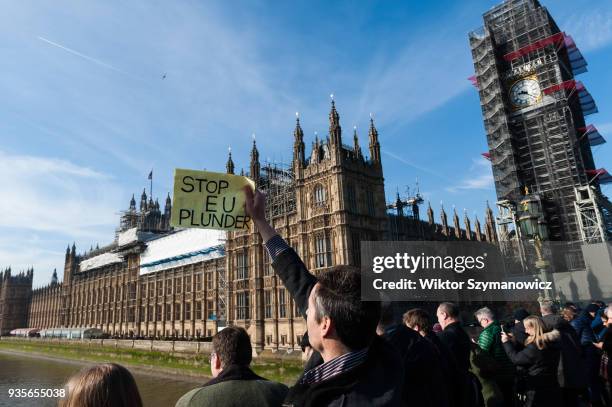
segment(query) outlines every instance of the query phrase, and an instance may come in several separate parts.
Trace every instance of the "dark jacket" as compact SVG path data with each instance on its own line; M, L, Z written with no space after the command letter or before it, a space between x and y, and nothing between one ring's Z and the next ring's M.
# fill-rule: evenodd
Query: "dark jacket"
M447 366L442 361L442 357L435 345L415 331L402 324L398 324L390 327L385 330L384 338L397 349L403 363L405 375L403 389L403 400L405 406L442 407L448 407L450 398L449 387L450 374L447 370Z
M596 341L597 342L601 342L605 336L608 330L609 329L605 326L604 326L595 333Z
M526 340L528 336L526 332L525 333L525 328L523 322L524 321L518 321L520 322L516 323L512 329L512 334L514 338L515 342L515 347L518 351L525 347L524 346L525 340Z
M586 388L587 384L586 368L582 356L582 351L578 335L570 323L558 315L551 315L542 316L542 318L548 331L555 329L560 332L560 348L561 352L558 370L558 378L559 384L562 388L575 389L581 389Z
M581 315L577 318L571 321L571 325L576 331L578 335L580 342L582 346L593 346L593 342L596 341L594 333L591 326L593 319L587 311L583 311Z
M432 334L429 338L440 351L443 356L449 363L453 379L451 383L450 390L452 395L451 402L453 406L468 407L481 406L484 402L482 399L482 386L478 378L469 370L471 366L470 357L472 344L469 338L459 323L454 323L447 326L443 331L436 334ZM464 366L466 357L468 365Z
M367 358L365 362L350 370L336 375L321 382L310 384L302 384L298 381L295 386L290 389L283 405L293 406L402 406L402 386L404 382L404 373L400 355L397 350L382 338L376 337L369 347ZM300 312L305 316L310 292L316 283L316 277L310 273L294 250L290 248L278 255L273 262L272 266L292 296Z
M527 399L525 407L538 406L536 407L559 406L561 403L559 385L557 379L557 371L559 363L560 353L559 349L560 333L556 330L543 334L546 342L546 347L540 351L534 343L529 344L522 350L518 352L510 341L503 344L504 348L510 359L515 365L523 367L526 373L518 389L526 395Z
M605 332L600 334L600 333L604 328L605 330L605 326L603 322L602 315L605 309L605 307L603 308L598 309L591 323L591 327L594 333L598 339L602 338L605 333Z
M470 358L471 342L466 332L465 332L458 321L450 324L444 328L445 329L437 334L440 340L451 352L454 356L460 370L468 371L470 367Z
M231 365L224 369L217 377L212 379L203 386L187 393L177 401L176 407L197 407L201 406L232 407L244 406L244 400L249 400L248 405L255 407L280 406L287 393L287 387L280 383L271 382L257 375L245 366Z
M364 363L348 371L336 375L324 381L312 384L303 384L299 382L290 388L282 406L300 406L311 407L328 406L332 407L357 406L402 406L403 369L396 351L383 338L377 337L369 347L368 356Z
M433 344L438 354L440 355L443 366L442 370L447 376L447 381L451 404L451 406L460 406L459 400L461 399L461 395L462 389L461 385L464 374L458 366L455 357L447 346L443 344L437 334L432 331L425 338Z

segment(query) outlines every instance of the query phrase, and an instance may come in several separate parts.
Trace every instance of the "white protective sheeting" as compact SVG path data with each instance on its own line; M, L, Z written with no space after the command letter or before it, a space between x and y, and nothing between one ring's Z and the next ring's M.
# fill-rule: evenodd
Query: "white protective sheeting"
M224 244L226 233L225 231L192 228L190 229L184 229L172 234L153 240L148 241L146 250L141 254L140 261L140 274L144 274L186 264L190 264L224 256L224 251L222 247L215 249L211 249Z
M116 263L122 262L122 258L118 254L110 252L107 252L82 261L80 263L80 272L85 271L97 268Z
M119 233L117 241L118 245L118 246L122 246L138 241L137 227L134 227L123 232Z

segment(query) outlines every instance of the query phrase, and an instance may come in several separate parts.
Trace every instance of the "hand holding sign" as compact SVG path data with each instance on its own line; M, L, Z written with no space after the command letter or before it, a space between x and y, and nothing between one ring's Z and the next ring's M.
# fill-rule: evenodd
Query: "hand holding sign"
M246 212L256 224L259 221L265 221L265 196L258 190L254 190L248 186L244 186L243 189L246 198L245 202L245 206Z
M175 227L219 229L224 230L238 230L247 228L250 218L244 211L245 198L243 188L255 189L253 181L246 177L222 173L180 169L175 169L174 182L174 192L171 219L171 225Z
M277 233L271 225L267 221L265 217L266 201L265 195L258 190L254 190L249 186L243 187L246 200L245 205L246 213L253 221L257 230L260 234L264 242L265 243Z

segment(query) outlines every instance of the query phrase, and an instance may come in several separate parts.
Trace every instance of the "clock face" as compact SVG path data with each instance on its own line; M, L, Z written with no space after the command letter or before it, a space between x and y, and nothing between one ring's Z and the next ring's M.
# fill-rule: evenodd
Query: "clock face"
M514 84L512 86L509 93L510 101L515 108L523 108L537 103L541 97L541 92L538 81L535 79L524 79L518 81Z

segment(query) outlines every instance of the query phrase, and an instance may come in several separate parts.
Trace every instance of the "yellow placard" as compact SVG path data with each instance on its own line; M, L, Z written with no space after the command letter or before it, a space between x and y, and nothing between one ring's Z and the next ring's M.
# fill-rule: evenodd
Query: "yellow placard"
M245 195L243 189L247 185L254 189L254 182L247 177L228 174L194 170L180 169L175 169L174 176L174 193L170 224L175 227L188 228L199 228L225 230L240 230L248 228L250 220L244 209Z

